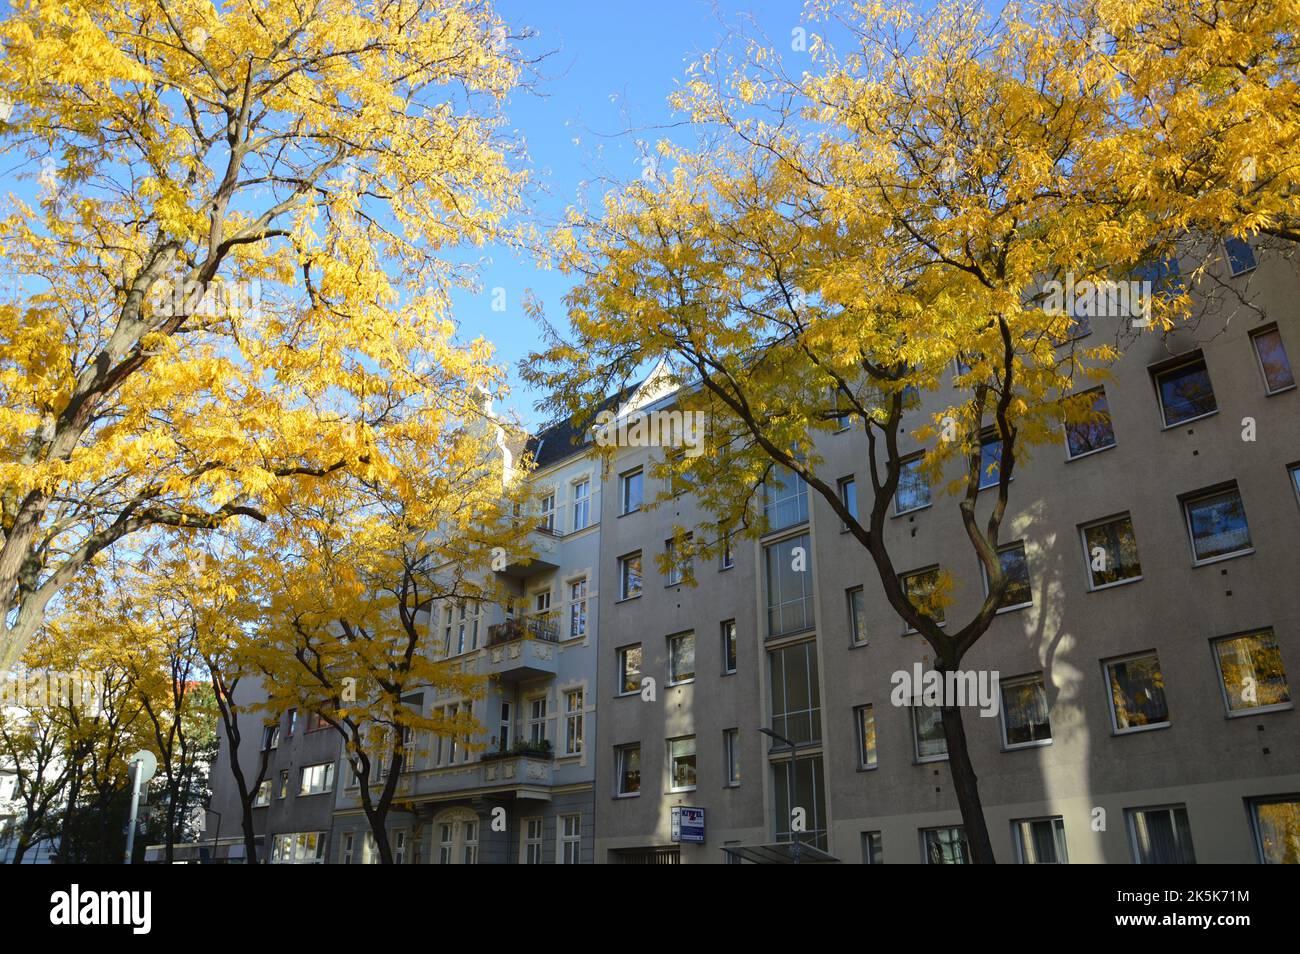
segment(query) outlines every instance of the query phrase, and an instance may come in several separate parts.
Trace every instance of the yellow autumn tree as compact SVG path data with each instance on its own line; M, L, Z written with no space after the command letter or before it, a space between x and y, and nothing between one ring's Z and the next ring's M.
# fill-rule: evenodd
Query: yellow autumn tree
M575 210L553 243L560 265L580 280L567 300L572 331L526 364L525 376L554 391L555 410L591 412L610 382L625 382L656 361L681 389L679 404L709 422L705 454L668 456L659 471L694 490L710 516L677 555L717 554L731 535L764 533L763 488L798 476L862 545L894 612L929 643L939 672L954 670L991 623L1013 583L998 554L1014 471L1040 443L1059 440L1063 424L1092 424L1097 415L1082 390L1102 377L1127 337L1170 328L1190 314L1190 288L1173 284L1121 317L1115 341L1086 343L1076 334L1080 311L1051 303L1053 281L1110 282L1176 254L1197 226L1191 214L1172 219L1142 180L1131 137L1155 135L1146 113L1130 112L1131 127L1116 124L1121 102L1140 93L1110 58L1097 53L1095 14L1059 5L1006 6L995 18L973 3L948 3L926 10L896 3L813 4L851 43L842 53L814 35L795 70L774 46L740 36L694 63L673 102L700 131L699 147L660 143L663 173L608 194L599 211ZM943 619L957 581L946 571L907 582L886 537L887 515L902 481L940 482L989 584L972 616ZM974 862L995 861L958 706L941 709L953 781ZM821 471L816 439L850 422L866 434L865 512L857 516ZM926 448L919 473L904 466L911 442Z
M496 386L483 342L460 342L448 314L448 295L473 277L448 254L458 244L508 239L522 188L499 108L521 75L514 39L487 3L476 0L405 0L373 6L265 0L219 7L204 0L93 0L73 6L20 1L0 26L0 151L33 182L12 195L0 224L0 268L20 291L0 314L0 669L17 661L48 606L94 555L129 535L156 528L213 528L239 515L262 519L345 469L376 466L370 430L404 402L434 400L447 377Z
M522 479L528 461L513 459L509 448L524 442L497 425L459 426L420 420L388 455L403 462L390 483L344 478L314 501L292 504L265 529L252 566L265 587L265 604L246 656L265 682L267 711L280 713L290 708L328 724L342 738L344 758L382 863L394 862L386 821L407 790L410 772L432 736L451 739L472 750L482 727L463 704L452 714L432 702L441 694L462 700L482 697L486 677L446 658L457 651L435 640L445 607L502 601L493 571L528 554L528 523L521 519L529 490Z

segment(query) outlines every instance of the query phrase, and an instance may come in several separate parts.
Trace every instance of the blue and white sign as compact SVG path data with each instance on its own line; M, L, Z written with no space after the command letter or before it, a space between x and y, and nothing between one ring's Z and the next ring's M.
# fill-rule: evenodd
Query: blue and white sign
M701 808L676 806L671 808L671 839L673 843L705 843L705 810Z

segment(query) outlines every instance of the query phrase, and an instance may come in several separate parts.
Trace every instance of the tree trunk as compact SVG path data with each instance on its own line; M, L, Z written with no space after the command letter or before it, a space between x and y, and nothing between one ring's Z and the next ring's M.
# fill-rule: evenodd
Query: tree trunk
M27 851L30 846L25 835L20 835L16 843L14 856L11 864L20 865Z
M960 706L944 706L941 711L946 740L949 766L962 818L966 838L971 854L971 862L977 864L996 864L978 789L978 779L970 759Z

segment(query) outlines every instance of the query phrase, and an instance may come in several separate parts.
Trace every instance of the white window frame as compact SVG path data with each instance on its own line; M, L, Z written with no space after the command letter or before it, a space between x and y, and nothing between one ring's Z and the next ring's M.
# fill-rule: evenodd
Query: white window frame
M644 493L645 475L643 467L636 467L619 475L620 487L620 515L626 515L639 512L644 506ZM640 478L640 494L635 506L629 506L629 492L634 478Z
M1275 630L1270 626L1257 628L1211 638L1209 642L1220 687L1226 718L1248 717L1270 712L1289 711L1295 708L1294 700L1266 705L1258 705L1248 708L1232 709L1230 699L1222 667L1222 661L1217 644L1230 640L1267 635L1271 636L1280 654L1281 646L1277 639ZM1288 677L1287 688L1290 693L1290 681Z
M644 555L642 549L628 553L618 558L619 590L619 602L639 598L643 595L645 586L644 567ZM635 559L640 567L638 575L639 579L636 591L632 592L629 586L629 578L628 569L630 562Z
M879 767L878 746L878 732L876 736L876 743L872 752L872 761L868 762L866 758L866 749L865 728L863 720L864 715L870 712L870 718L874 728L875 723L874 704L862 704L854 707L855 736L857 740L858 766L859 771L870 771Z
M726 772L724 787L731 788L739 787L741 783L739 742L739 729L735 727L723 730L724 746L724 765Z
M615 746L615 763L616 771L615 798L632 798L640 796L641 790L644 786L642 777L636 791L622 791L625 773L625 760L633 749L637 752L639 764L642 746L640 742L634 742ZM644 777L644 767L639 767L639 774Z
M1190 833L1190 814L1185 803L1172 803L1150 806L1142 806L1125 809L1125 817L1129 838L1130 848L1134 864L1143 864L1138 842L1136 821L1137 815L1155 812L1167 812L1172 816L1174 812L1181 810L1188 818L1188 828ZM1193 862L1195 859L1194 841L1189 847ZM1178 832L1178 825L1174 822L1171 826L1176 839Z
M912 570L899 575L899 583L905 597L911 602L907 589L906 580L923 574L932 572L941 573L941 567L938 563ZM919 631L909 625L905 624L904 636L918 633ZM945 618L941 620L935 620L936 624L941 628L946 625L946 612Z
M1026 573L1029 577L1030 600L999 607L995 615L1026 609L1034 605L1033 592L1033 579L1029 572L1029 562L1027 548L1023 539L1000 545L997 549L999 560L1003 552L1009 552L1019 547L1024 555L1024 561L1026 569ZM985 596L989 593L989 582L987 572L981 562L981 574L983 579Z
M564 755L569 756L577 756L583 753L585 745L585 689L581 687L573 687L563 691L565 724L564 739ZM574 709L570 703L576 695L578 706Z
M733 675L738 671L738 632L735 619L723 620L720 626L721 646L723 663L722 676Z
M698 784L698 772L699 768L697 739L694 733L670 738L666 740L666 762L668 774L668 780L667 791L671 793L689 792L697 790ZM688 785L677 785L675 779L675 766L677 760L673 753L673 744L688 741L692 744L690 756L695 759L696 782Z
M341 864L353 864L355 840L355 833L350 831L343 833L340 856L341 860Z
M846 608L849 620L850 646L854 647L867 645L866 625L865 588L861 585L846 588L845 592L846 600ZM862 611L860 615L854 610L854 598L855 594L860 598Z
M1114 419L1109 407L1109 396L1106 392L1103 384L1078 392L1078 396L1099 392L1107 401L1107 417L1110 423L1111 443L1105 446L1091 449L1078 454L1072 453L1069 440L1068 424L1063 426L1063 436L1067 453L1066 461L1070 462L1079 460L1114 449L1118 446L1118 442L1114 427Z
M549 709L547 693L525 696L525 726L526 738L530 744L540 744L546 741L548 737ZM536 709L540 702L541 714L540 719L536 714ZM540 737L537 737L537 730L540 730Z
M589 579L587 575L569 579L566 585L568 596L567 614L568 620L568 638L573 640L587 636L588 622ZM578 617L574 613L580 609L581 627L577 627Z
M576 814L564 814L557 816L557 843L556 864L581 864L581 813ZM574 823L575 831L570 834L569 829L570 822ZM568 857L570 847L574 856L571 862Z
M1209 374L1208 363L1203 353L1194 352L1183 360L1175 360L1164 365L1157 366L1160 370L1150 370L1155 390L1163 430L1168 430L1186 425L1218 414L1220 409L1217 392ZM1198 363L1203 367L1213 396L1215 405L1214 409L1173 423L1169 423L1164 402L1160 379L1164 376Z
M1055 815L1015 819L1011 820L1012 837L1017 864L1030 864L1026 859L1024 838L1022 830L1022 825L1046 822L1052 823L1055 848L1055 836L1059 830L1060 840L1065 855L1064 859L1058 859L1053 862L1032 862L1036 864L1068 864L1068 842L1065 831L1063 816Z
M1255 844L1257 861L1261 864L1268 864L1264 851L1263 838L1259 823L1258 807L1263 805L1300 803L1300 793L1286 793L1277 795L1269 795L1247 799L1253 838Z
M542 856L544 839L544 816L534 816L521 819L519 864L540 864L543 860ZM536 826L536 835L532 834L534 822Z
M720 555L720 570L725 570L733 568L735 564L734 559L734 553L732 547L732 535L730 531L727 531L722 534L722 551Z
M1096 592L1138 582L1144 578L1144 572L1140 572L1136 575L1107 583L1095 584L1092 567L1092 556L1087 537L1088 530L1104 526L1127 519L1133 531L1134 540L1136 541L1136 530L1130 510L1079 525L1078 534L1084 557L1085 583L1089 592Z
M1258 268L1258 254L1253 246L1245 239L1234 236L1225 236L1219 240L1224 254L1224 262L1230 278L1236 278L1250 273ZM1240 270L1234 270L1232 256L1227 247L1227 238L1234 238L1246 245L1250 252L1254 263Z
M1164 721L1120 728L1115 707L1114 691L1111 679L1111 669L1114 665L1133 660L1154 657L1159 666L1159 652L1153 649L1102 660L1104 684L1108 705L1112 734L1117 735L1124 735L1167 728L1172 725L1171 714L1166 696L1166 717ZM1163 680L1163 667L1160 667L1160 673Z
M643 643L636 643L619 647L616 651L618 663L618 689L617 696L628 696L639 695L641 691L641 679L644 675L645 656ZM634 649L640 650L641 659L637 671L637 686L630 690L625 688L627 682L626 653Z
M1266 396L1271 397L1297 389L1297 381L1296 367L1292 364L1290 355L1282 338L1280 329L1277 323L1273 323L1250 331L1249 335L1251 347L1256 359L1256 364L1261 376ZM1277 335L1294 383L1274 389L1269 383L1263 362L1263 358L1259 351L1258 342L1259 338L1271 332Z
M1244 499L1238 484L1234 481L1228 484L1182 496L1180 500L1189 547L1194 567L1203 566L1252 554L1256 551L1252 535L1248 545L1241 549L1205 558L1198 557L1196 550L1196 539L1192 525L1191 512L1192 505L1228 495L1235 492L1241 503L1243 513L1246 517L1246 532L1250 535L1249 515L1245 513Z
M919 700L914 700L909 707L913 745L914 764L922 764L949 760L946 736L946 729L944 735L945 749L943 754L937 755L921 756L920 749L919 724L917 720L917 713L922 710L939 712L940 725L942 725L942 713L939 707L924 706Z
M856 484L856 474L850 474L837 480L837 495L841 502L853 517L856 522L859 518ZM851 528L847 522L841 521L841 532L848 532Z
M1045 698L1046 696L1046 680L1044 672L1041 671L998 681L998 703L1001 747L1005 751L1013 751L1048 746L1053 744L1054 736L1050 734L1047 738L1013 743L1009 740L1005 706L1002 694L1004 689L1035 682L1042 684ZM1049 704L1048 719L1049 731L1054 731L1051 727L1051 713Z
M300 779L298 797L306 797L330 793L334 791L335 773L335 764L331 762L307 764L300 768ZM317 776L320 776L320 788L316 783ZM313 782L308 786L309 772Z
M592 525L591 515L592 503L592 482L589 474L571 481L571 495L573 503L573 532L578 532ZM584 489L586 491L580 495L579 491Z
M697 643L694 630L689 630L667 636L668 662L669 668L667 686L678 686L693 683L698 675L698 659L694 665L690 676L683 678L678 678L674 671L674 655L673 648L678 640L690 638L693 649L692 656L696 656Z
M556 523L557 512L556 507L556 493L553 491L539 499L539 528L553 533L557 530Z
M894 516L902 516L908 514L912 514L931 507L933 498L932 488L927 481L927 488L931 491L927 493L927 498L925 503L905 509L899 509L899 500L896 487L893 503ZM900 476L903 469L914 462L923 462L925 455L925 451L919 451L911 454L905 455L900 458Z
M406 857L407 833L406 828L399 828L392 831L392 848L394 864L406 864Z

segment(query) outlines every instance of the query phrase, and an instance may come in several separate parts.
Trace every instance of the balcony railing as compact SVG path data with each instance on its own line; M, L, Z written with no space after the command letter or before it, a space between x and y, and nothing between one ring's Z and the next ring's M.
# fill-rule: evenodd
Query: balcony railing
M558 622L554 616L539 616L520 619L516 618L508 619L502 623L490 626L488 632L488 647L525 639L536 639L554 643L558 642Z

